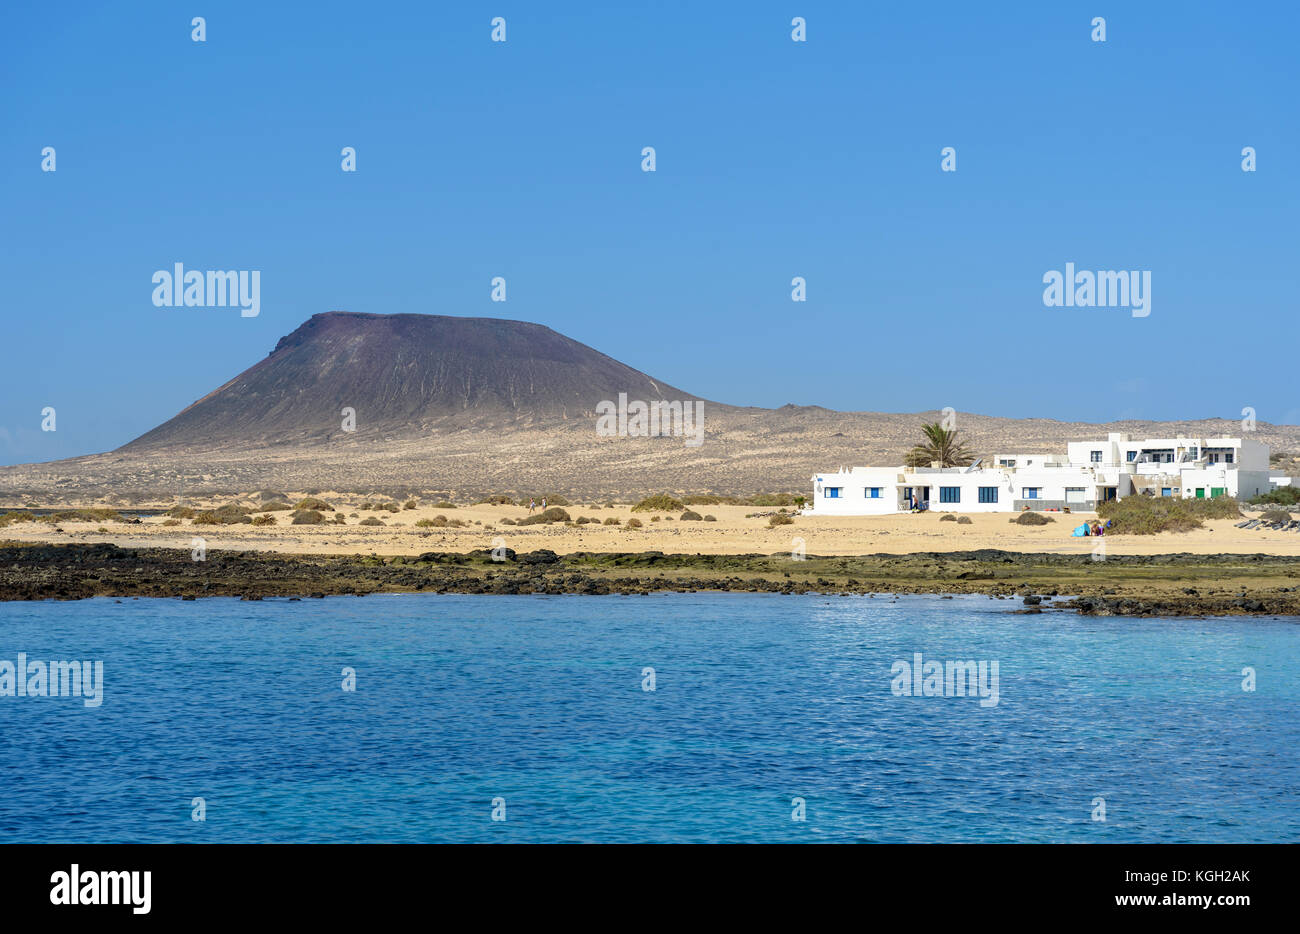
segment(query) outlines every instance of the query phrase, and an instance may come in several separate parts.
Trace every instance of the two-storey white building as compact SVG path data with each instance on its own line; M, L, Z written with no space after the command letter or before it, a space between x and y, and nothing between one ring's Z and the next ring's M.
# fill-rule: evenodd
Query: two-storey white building
M1228 438L1185 438L1132 440L1127 434L1111 433L1105 441L1068 443L1066 455L1034 454L995 455L990 462L955 468L857 467L813 475L813 515L868 515L904 512L917 508L959 512L1017 512L1025 509L1093 511L1099 502L1136 495L1212 498L1224 495L1247 499L1273 488L1268 469L1269 447L1258 441Z

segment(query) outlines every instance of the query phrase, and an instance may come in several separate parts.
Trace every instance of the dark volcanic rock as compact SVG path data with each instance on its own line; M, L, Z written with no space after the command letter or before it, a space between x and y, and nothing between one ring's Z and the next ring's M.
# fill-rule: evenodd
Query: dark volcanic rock
M331 311L315 315L282 340L266 358L120 450L127 453L177 446L206 446L215 438L239 439L240 444L271 442L282 444L320 441L343 434L340 413L346 405L357 412L354 436L421 436L450 417L465 425L516 419L573 418L593 411L601 400L616 400L620 391L637 400L698 399L539 324L501 319L408 314L386 315Z

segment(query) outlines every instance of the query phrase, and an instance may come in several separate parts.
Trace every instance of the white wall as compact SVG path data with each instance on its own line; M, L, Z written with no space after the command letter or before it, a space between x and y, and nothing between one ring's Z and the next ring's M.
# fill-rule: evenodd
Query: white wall
M853 468L847 471L814 475L813 514L838 515L879 515L896 513L899 509L899 489L896 482L899 470L894 468ZM866 488L881 487L879 499L868 498L865 494ZM834 487L840 488L840 497L834 498L826 496L827 490Z

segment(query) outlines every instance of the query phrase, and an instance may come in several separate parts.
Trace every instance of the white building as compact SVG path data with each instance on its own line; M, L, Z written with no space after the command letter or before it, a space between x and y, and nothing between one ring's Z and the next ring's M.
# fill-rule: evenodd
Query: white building
M870 515L906 512L914 507L955 512L1018 512L1024 509L1094 511L1098 502L1134 495L1173 496L1188 498L1252 497L1274 488L1268 471L1269 446L1257 441L1227 438L1184 438L1133 440L1127 434L1111 433L1105 441L1068 443L1066 455L1028 454L995 455L990 462L955 468L857 467L814 475L813 515Z

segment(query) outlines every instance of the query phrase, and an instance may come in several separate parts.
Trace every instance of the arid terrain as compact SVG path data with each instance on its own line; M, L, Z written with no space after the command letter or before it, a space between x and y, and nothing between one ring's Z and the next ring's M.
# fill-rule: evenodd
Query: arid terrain
M1045 526L1020 526L1004 514L973 514L969 525L943 520L940 512L872 517L795 516L791 525L769 526L775 508L727 505L693 506L693 510L716 521L680 521L677 512L633 512L628 504L608 506L596 503L563 507L573 519L592 519L584 524L503 525L502 520L516 522L530 515L525 507L487 504L437 508L427 503L393 513L361 509L362 499L327 491L320 498L335 505L347 524L292 525L287 511L273 512L278 524L259 528L249 524L203 525L158 514L126 522L101 520L16 523L0 530L0 540L28 543L111 542L122 547L188 548L197 536L210 549L267 551L285 554L340 554L413 555L430 551L464 552L503 546L519 552L547 549L557 552L654 552L710 555L789 553L801 547L809 554L840 556L996 549L1024 553L1090 556L1103 547L1105 556L1180 554L1267 554L1300 558L1300 534L1270 529L1242 530L1231 520L1207 520L1204 528L1175 533L1073 538L1069 532L1091 514L1058 514ZM444 519L465 524L461 527L418 527L416 522ZM360 526L365 518L377 519L383 526ZM199 502L200 510L226 501ZM256 503L254 495L233 502ZM640 528L628 527L633 518L642 523Z
M596 430L597 406L624 393L632 400L694 401L699 399L541 326L495 319L332 313L315 316L279 343L266 359L182 410L176 417L115 451L47 463L0 467L0 506L172 503L247 490L342 490L361 495L437 495L467 502L496 493L518 497L547 490L577 499L633 501L657 492L745 495L761 492L808 493L813 473L847 465L890 465L902 462L922 423L943 417L934 409L901 414L842 412L806 404L764 409L703 400L704 441L691 447L684 437L601 436ZM963 412L955 398L957 430L977 454L1063 452L1066 441L1099 438L1114 430L1155 437L1241 435L1242 422L1232 419L1094 424L994 417ZM1250 434L1279 452L1300 452L1300 427L1258 423ZM344 430L344 409L355 412L355 430Z

